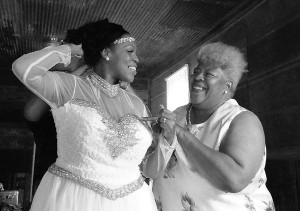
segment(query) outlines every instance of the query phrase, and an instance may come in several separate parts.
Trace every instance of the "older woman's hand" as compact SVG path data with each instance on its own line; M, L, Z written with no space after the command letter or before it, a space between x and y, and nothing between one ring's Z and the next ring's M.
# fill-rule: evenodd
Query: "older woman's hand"
M176 126L177 128L176 121L176 114L166 109L165 109L163 105L161 105L161 109L159 113L161 117L159 119L160 125L162 129L162 134L164 137L168 142L171 145L173 141L176 134Z

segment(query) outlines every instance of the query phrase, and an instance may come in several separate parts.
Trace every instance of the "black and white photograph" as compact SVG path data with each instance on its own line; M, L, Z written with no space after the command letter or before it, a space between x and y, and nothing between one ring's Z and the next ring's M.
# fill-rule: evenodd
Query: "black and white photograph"
M300 211L300 0L0 0L0 211Z

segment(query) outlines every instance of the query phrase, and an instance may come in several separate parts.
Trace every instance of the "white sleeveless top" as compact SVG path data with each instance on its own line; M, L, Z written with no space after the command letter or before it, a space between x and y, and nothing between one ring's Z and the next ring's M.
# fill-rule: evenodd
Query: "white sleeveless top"
M157 204L160 211L218 211L255 211L275 210L271 196L265 185L267 178L264 170L266 159L266 154L265 152L260 167L252 181L245 189L238 193L230 193L224 192L214 186L208 181L192 170L189 162L179 143L177 143L176 149L170 159L165 171L156 179L154 180L153 189ZM239 106L235 100L231 99L223 104L207 121L201 124L192 125L190 132L193 134L207 146L218 151L223 138L226 133L233 118L241 112L247 110Z

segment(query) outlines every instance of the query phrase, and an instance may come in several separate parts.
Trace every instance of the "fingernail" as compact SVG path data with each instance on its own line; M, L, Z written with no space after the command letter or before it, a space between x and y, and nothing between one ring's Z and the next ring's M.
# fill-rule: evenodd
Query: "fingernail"
M160 104L160 108L163 109L164 109L164 105Z

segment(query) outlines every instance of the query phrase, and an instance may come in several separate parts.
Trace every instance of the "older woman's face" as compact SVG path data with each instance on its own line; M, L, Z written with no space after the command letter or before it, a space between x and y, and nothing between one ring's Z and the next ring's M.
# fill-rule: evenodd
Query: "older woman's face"
M196 106L204 108L209 108L217 105L224 101L225 97L223 92L226 90L226 86L227 80L225 75L222 69L208 65L201 64L199 61L190 78L190 96L191 102Z

